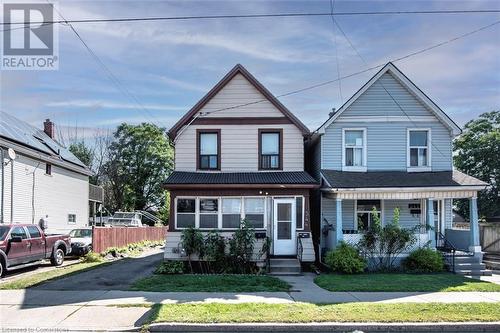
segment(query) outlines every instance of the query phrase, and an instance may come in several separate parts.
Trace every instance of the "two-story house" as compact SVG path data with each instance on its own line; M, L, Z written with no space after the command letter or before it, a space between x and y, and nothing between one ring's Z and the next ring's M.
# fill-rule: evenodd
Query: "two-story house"
M321 183L321 189L313 195L312 205L318 209L313 215L319 220L317 233L321 239L321 249L333 249L342 240L351 243L358 243L362 233L373 223L371 211L375 208L384 223L391 220L396 206L400 211L400 223L402 227L412 228L419 225L417 246L422 246L428 242L438 248L452 245L458 249L480 258L481 252L479 241L477 206L477 192L485 187L485 183L453 169L452 154L452 139L462 131L443 111L392 63L388 63L362 87L313 134L310 145L311 155L311 172ZM452 200L456 198L468 198L470 202L470 230L452 230Z
M166 242L165 259L184 259L181 247L181 233L184 228L193 227L204 231L217 230L229 238L244 218L256 230L257 242L254 250L259 253L264 236L270 237L272 241L271 254L275 256L295 256L306 262L314 261L314 250L310 234L309 197L310 188L318 187L318 182L304 170L304 141L310 134L307 127L298 119L241 65L237 65L219 82L188 112L170 129L169 135L175 146L175 170L166 181L165 187L170 191L171 204L169 229Z

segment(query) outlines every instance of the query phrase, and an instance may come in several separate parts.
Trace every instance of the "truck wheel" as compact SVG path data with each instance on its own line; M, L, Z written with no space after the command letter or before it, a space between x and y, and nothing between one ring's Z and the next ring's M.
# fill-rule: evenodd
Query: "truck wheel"
M64 252L61 248L57 248L59 249L56 249L52 257L51 258L51 264L55 266L59 266L63 264L64 260Z
M3 261L4 260L0 260L0 278L3 277L4 274L6 269L5 270L5 265Z

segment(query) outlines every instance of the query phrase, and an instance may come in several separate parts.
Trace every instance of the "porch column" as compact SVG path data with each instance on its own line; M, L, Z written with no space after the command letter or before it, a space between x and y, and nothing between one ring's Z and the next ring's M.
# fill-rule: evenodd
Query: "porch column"
M473 197L469 199L469 203L470 217L469 215L470 223L470 238L469 251L476 253L481 253L480 239L479 234L478 214L477 203L477 197Z
M427 213L426 218L426 222L428 229L428 235L431 247L434 248L436 247L436 234L434 219L433 202L434 202L433 198L428 198L426 204L426 211Z
M338 245L343 239L343 232L342 213L342 199L338 198L336 198L336 229L335 227L336 233L336 244Z

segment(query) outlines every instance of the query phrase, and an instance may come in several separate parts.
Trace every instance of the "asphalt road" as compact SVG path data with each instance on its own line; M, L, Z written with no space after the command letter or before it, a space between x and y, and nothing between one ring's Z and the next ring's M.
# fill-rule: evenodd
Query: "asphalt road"
M158 249L137 258L128 258L117 261L109 265L94 269L86 272L80 273L64 278L49 282L33 288L40 290L127 290L132 283L136 280L151 274L163 258L163 249Z

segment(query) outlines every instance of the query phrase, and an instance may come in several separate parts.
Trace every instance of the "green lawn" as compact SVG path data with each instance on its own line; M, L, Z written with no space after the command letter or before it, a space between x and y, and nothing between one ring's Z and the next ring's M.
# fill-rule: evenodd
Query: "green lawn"
M326 274L316 277L314 281L319 286L330 291L347 291L370 292L383 292L387 291L394 292L402 292L406 291L413 292L428 292L475 291L496 292L500 292L500 285L492 283L468 278L450 273L424 274L382 273L372 273L370 274L348 275Z
M24 277L5 282L0 283L0 290L13 289L22 289L27 288L41 284L50 281L86 271L93 269L99 266L108 263L106 262L92 262L90 263L79 263L67 266L57 268L53 270L44 272L37 273Z
M267 276L245 275L193 275L186 274L182 275L154 275L135 281L131 287L131 290L148 291L205 292L246 292L275 291L288 291L290 287L287 283L277 278Z
M250 303L235 304L215 303L184 303L182 304L158 304L153 306L150 318L151 322L213 323L297 323L320 322L437 322L496 321L500 320L500 305L493 303L401 303L397 304L377 303L356 303L321 305L306 303L276 304Z

